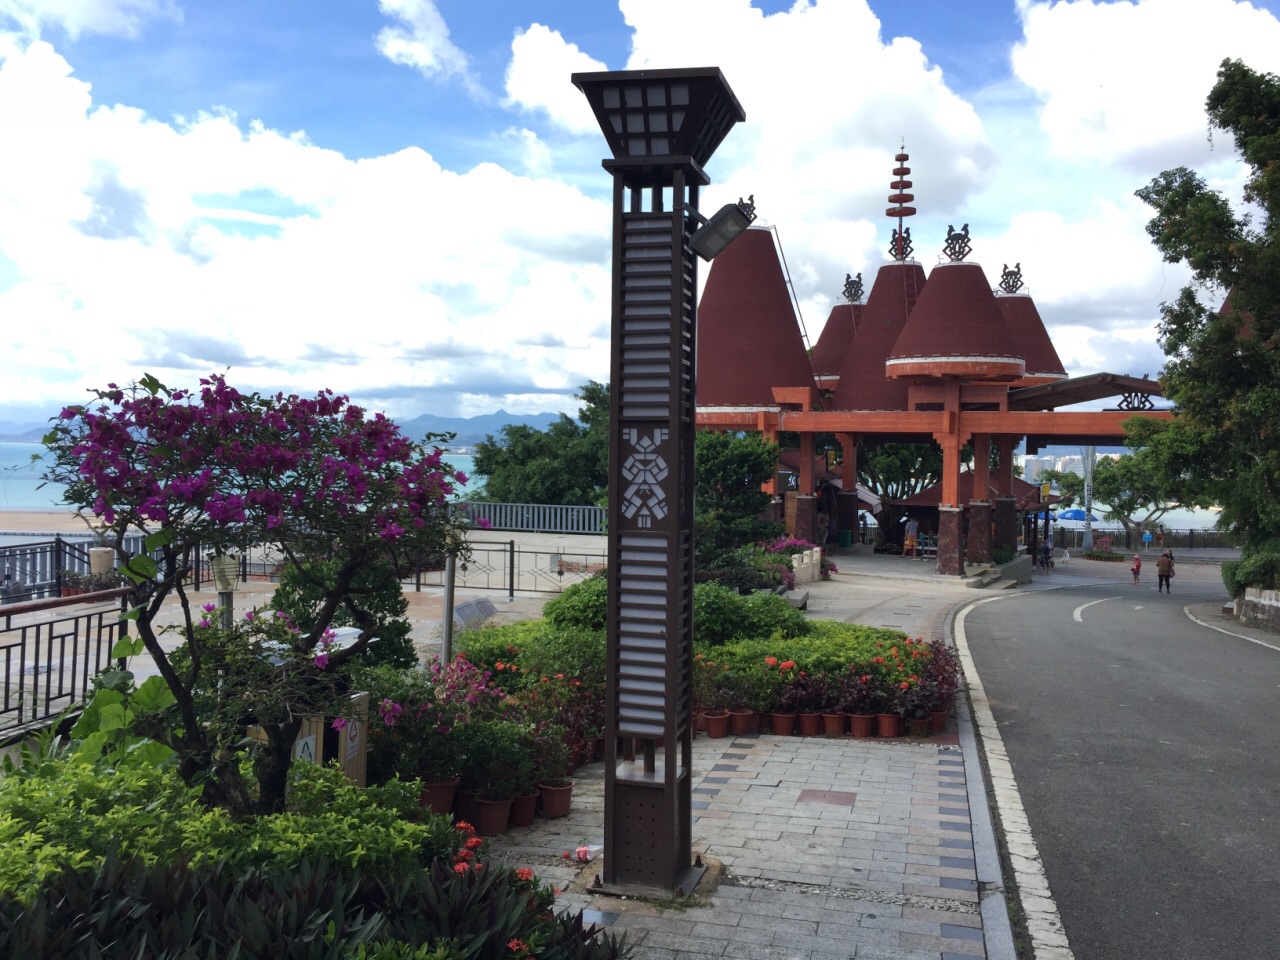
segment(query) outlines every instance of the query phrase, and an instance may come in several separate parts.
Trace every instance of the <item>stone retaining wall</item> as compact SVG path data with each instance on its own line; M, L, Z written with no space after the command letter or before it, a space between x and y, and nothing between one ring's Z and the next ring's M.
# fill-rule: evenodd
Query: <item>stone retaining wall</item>
M1238 615L1241 621L1258 625L1273 630L1280 631L1280 591L1250 587L1246 589L1245 596L1239 603Z

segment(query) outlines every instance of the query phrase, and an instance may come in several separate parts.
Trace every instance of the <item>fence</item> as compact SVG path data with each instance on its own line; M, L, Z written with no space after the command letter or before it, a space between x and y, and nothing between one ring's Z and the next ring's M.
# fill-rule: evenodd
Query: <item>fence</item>
M558 593L571 584L587 579L606 566L607 558L603 553L561 553L518 549L515 540L504 542L472 542L470 559L455 565L455 586L463 589L504 591L513 598L516 591L538 593ZM415 586L444 586L444 570L433 570L420 572L415 580Z
M72 577L88 577L90 573L89 548L95 544L92 540L67 538L55 534L52 539L4 546L0 546L0 603L6 604L58 597L62 589ZM132 552L140 552L142 548L142 536L132 536L125 539L125 546Z
M120 620L127 589L114 589L72 598L40 600L9 605L0 609L0 665L4 678L2 701L0 708L0 733L13 732L53 719L64 710L85 700L94 676L109 665L111 652L118 639L127 633L127 621ZM62 610L70 610L69 615L59 615Z
M1220 548L1231 548L1239 546L1239 538L1235 534L1211 529L1193 530L1165 530L1162 535L1154 533L1151 542L1145 545L1140 538L1134 543L1129 542L1128 535L1124 529L1104 529L1095 527L1092 532L1095 544L1101 535L1111 538L1114 548L1121 550L1149 548L1153 549L1171 547L1175 549ZM1083 548L1083 528L1055 527L1054 538L1055 546L1068 548L1073 550Z
M490 529L530 532L598 534L605 532L606 515L603 508L595 506L577 506L534 504L495 503L476 501L456 505L457 512L471 520L473 525L483 527L487 524Z

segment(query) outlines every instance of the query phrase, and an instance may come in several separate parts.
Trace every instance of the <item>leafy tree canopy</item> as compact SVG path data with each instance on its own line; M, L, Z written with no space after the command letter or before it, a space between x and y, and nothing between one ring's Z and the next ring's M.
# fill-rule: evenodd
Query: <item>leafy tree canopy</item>
M1153 526L1168 512L1182 505L1174 491L1181 485L1179 477L1171 475L1159 451L1145 448L1118 458L1104 457L1096 462L1093 473L1094 510L1102 503L1108 508L1103 515L1106 520L1118 523L1125 529L1129 545L1136 548L1140 543L1142 531ZM1068 472L1042 471L1040 480L1055 483L1063 496L1061 506L1083 505L1084 479L1080 475Z
M702 430L695 435L695 528L699 564L712 565L721 554L738 547L769 537L777 532L779 525L758 519L769 505L772 497L761 489L762 484L772 477L778 461L779 449L754 432L742 434Z
M474 472L485 477L484 499L496 502L583 505L595 505L606 495L608 482L609 385L591 381L581 387L576 397L583 402L576 420L563 414L544 431L518 424L503 426L500 440L490 435L475 447Z
M1180 414L1173 422L1130 421L1130 444L1146 446L1169 475L1172 495L1186 504L1222 506L1220 525L1239 533L1247 552L1280 536L1280 282L1280 77L1256 72L1238 60L1224 60L1205 104L1212 127L1229 132L1249 170L1244 199L1256 207L1256 219L1235 212L1226 198L1186 167L1164 172L1136 194L1157 211L1146 229L1167 262L1186 262L1195 280L1161 308L1160 343L1168 358L1160 380ZM1220 311L1213 308L1227 290L1227 303Z

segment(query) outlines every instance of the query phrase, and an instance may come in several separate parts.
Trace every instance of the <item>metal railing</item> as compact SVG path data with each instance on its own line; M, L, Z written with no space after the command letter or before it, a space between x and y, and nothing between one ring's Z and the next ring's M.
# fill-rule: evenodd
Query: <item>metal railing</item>
M479 521L487 522L491 529L529 532L599 534L605 531L606 516L603 508L595 506L582 506L503 503L476 501L457 504L455 508L457 513L470 519L473 525L484 526Z
M127 589L119 588L71 598L40 600L9 605L0 609L0 668L4 680L0 703L0 735L44 723L85 700L95 675L109 665L111 651L120 637L127 635L127 621L121 619Z
M1137 543L1130 543L1126 531L1121 528L1101 528L1095 527L1092 532L1095 544L1100 536L1109 537L1116 550L1171 547L1176 549L1219 548L1234 548L1240 545L1238 536L1230 532L1207 529L1165 530L1162 535L1154 533L1150 544L1144 544L1139 537ZM1063 528L1056 529L1054 538L1055 546L1064 546L1072 550L1081 549L1083 542L1083 528Z
M455 565L455 586L460 589L505 591L512 598L516 591L534 593L558 593L571 584L587 579L606 566L608 557L602 553L571 553L521 550L515 540L504 542L471 542L471 558ZM424 586L444 586L445 572L441 570L420 571L413 582L418 591Z
M7 604L58 597L69 575L86 576L90 574L89 548L95 544L92 540L70 538L54 535L52 539L0 546L0 603ZM135 553L142 550L142 536L132 536L125 539L125 548Z

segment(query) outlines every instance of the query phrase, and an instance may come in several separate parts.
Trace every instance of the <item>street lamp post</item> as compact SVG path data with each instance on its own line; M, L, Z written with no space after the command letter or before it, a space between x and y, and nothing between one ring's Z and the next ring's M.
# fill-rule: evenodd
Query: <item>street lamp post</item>
M595 888L605 892L670 894L691 891L703 868L692 859L691 823L693 504L697 256L709 259L751 222L753 214L746 204L730 205L707 221L698 212L698 189L709 182L702 168L744 112L718 68L575 73L571 79L588 100L614 157L602 163L614 178L613 206L608 589L604 860Z

